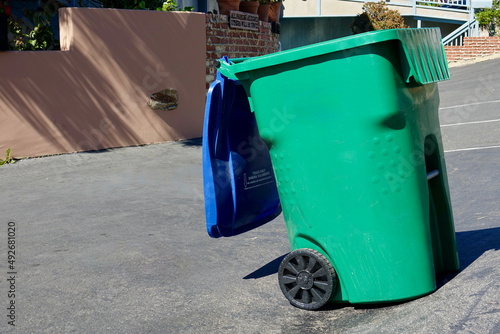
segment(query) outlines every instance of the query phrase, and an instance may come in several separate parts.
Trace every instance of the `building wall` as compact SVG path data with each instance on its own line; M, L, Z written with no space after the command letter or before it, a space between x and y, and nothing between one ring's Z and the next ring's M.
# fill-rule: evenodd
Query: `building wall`
M0 125L0 153L10 148L14 157L37 156L177 140L201 136L206 91L205 76L205 13L191 13L79 8L65 8L60 11L61 51L12 51L0 52ZM150 94L172 87L178 91L178 108L170 111L152 110L147 104Z
M440 28L441 34L443 38L455 30L460 26L460 24L448 23L432 21L421 21L421 27L424 28L430 28L435 27ZM417 20L416 20L411 17L405 17L405 23L411 28L417 28Z
M289 18L285 17L280 20L281 24L281 33L280 38L282 49L284 50L343 37L352 35L351 26L355 16L343 17L324 17L305 17ZM436 27L440 28L443 38L460 26L458 24L444 23L433 21L422 21L421 26L422 28ZM417 28L417 21L411 16L405 16L405 23L411 28Z
M215 80L216 70L212 63L224 56L231 58L242 58L259 56L279 51L279 35L271 32L271 24L267 22L259 21L259 31L249 31L229 28L228 17L224 15L206 14L206 36L207 40L206 53L206 76L207 88Z
M60 10L60 35L61 51L12 51L0 52L0 122L0 154L10 148L14 157L37 156L179 140L202 136L206 91L209 85L215 78L214 60L226 55L232 58L251 57L279 51L279 37L271 32L271 25L266 22L259 22L259 31L255 32L228 28L227 16L199 13L83 8L65 8ZM150 94L171 88L178 91L178 107L173 110L152 110L147 104Z
M286 18L296 17L331 16L341 17L344 16L353 16L362 12L362 7L366 1L354 0L285 0L283 3L284 8L283 15ZM415 16L436 18L460 21L464 22L468 20L468 12L448 8L444 8L425 6L419 6L413 7L410 1L406 0L399 0L395 1L386 1L388 9L399 11L403 16L415 15Z
M286 50L311 44L352 35L350 26L354 18L355 17L324 17L306 18L281 18L281 31L280 38L282 49Z
M496 53L500 53L500 37L465 37L464 40L463 46L445 46L445 50L448 61L451 62L460 60L473 59L477 57L493 55L492 54Z

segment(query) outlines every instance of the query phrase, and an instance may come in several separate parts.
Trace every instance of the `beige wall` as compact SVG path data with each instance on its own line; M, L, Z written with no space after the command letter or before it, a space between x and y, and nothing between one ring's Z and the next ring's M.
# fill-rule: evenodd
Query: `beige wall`
M435 17L466 21L468 18L468 14L460 11L452 10L444 10L439 8L424 6L418 6L415 14L409 0L399 0L392 3L387 1L388 9L397 10L403 15L415 15L429 17ZM322 16L355 16L362 12L363 1L333 0L320 0L320 12ZM285 0L284 5L283 17L288 18L310 16L318 16L318 0Z
M10 147L15 158L161 142L198 137L202 135L205 94L205 59L206 55L205 18L204 13L193 13L98 9L66 8L60 10L61 51L16 52L12 51L0 52L0 156ZM146 104L150 94L168 88L175 88L179 94L179 107L170 111L152 110Z

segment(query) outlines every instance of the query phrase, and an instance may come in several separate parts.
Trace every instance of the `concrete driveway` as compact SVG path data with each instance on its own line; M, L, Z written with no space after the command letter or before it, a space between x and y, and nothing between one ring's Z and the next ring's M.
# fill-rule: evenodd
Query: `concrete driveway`
M25 160L0 168L1 250L0 275L0 333L334 333L500 333L500 210L498 205L500 172L500 59L452 69L452 80L440 84L442 128L457 235L458 248L462 268L459 273L439 278L439 290L429 295L406 303L365 306L338 305L314 312L294 308L284 298L278 286L276 271L281 260L290 250L283 218L243 235L225 239L210 239L205 231L200 140L196 140ZM8 236L15 247L15 262L8 263ZM9 325L12 299L14 303L15 326Z

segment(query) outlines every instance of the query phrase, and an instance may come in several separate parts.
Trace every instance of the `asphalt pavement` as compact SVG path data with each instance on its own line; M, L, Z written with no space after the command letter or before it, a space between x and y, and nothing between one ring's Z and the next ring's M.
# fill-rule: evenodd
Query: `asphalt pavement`
M458 273L440 277L438 290L430 295L405 303L368 305L332 305L320 311L305 311L292 307L283 296L278 286L276 273L281 259L291 250L282 216L260 228L232 238L210 239L205 230L201 156L201 140L195 140L29 159L0 167L0 246L0 333L335 333L500 333L500 210L498 205L500 172L500 59L485 62L451 69L452 79L439 84L441 103L440 115L461 267ZM15 247L15 258L9 259L9 247Z

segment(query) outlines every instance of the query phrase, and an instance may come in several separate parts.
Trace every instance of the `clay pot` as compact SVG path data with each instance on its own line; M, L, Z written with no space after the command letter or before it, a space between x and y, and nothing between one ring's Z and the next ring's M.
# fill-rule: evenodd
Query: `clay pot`
M266 3L268 4L260 4L258 8L259 21L260 20L264 22L268 22L270 7L271 6L270 3Z
M229 15L230 10L231 11L237 11L239 10L240 0L217 0L218 5L219 9L219 14L224 15Z
M272 2L270 7L269 16L269 22L279 22L280 12L282 2Z
M239 9L241 12L245 12L255 14L257 14L259 6L259 2L257 1L242 1L241 3L240 1Z

